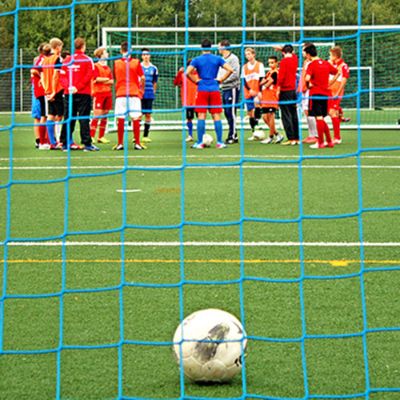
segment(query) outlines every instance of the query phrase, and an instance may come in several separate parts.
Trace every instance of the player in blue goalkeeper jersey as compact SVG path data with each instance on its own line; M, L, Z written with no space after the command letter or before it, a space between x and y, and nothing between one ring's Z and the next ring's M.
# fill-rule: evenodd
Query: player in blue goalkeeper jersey
M145 89L141 103L144 116L145 116L144 129L144 136L141 142L151 142L151 139L149 137L149 133L152 119L151 117L153 105L157 88L158 76L158 68L150 62L151 55L149 49L143 47L142 52L142 61L141 65L144 72L145 78Z
M195 110L198 114L198 121L197 126L198 136L198 140L192 147L198 149L205 148L202 142L205 131L205 122L208 109L214 121L214 125L217 138L217 142L216 147L220 149L226 147L222 140L222 136L223 132L221 119L222 107L222 100L218 85L228 78L234 71L232 67L221 57L211 54L212 42L208 39L204 39L201 44L203 54L193 59L186 71L187 77L198 86L198 91L196 101L196 106ZM217 79L220 66L227 71L225 75ZM198 75L194 75L194 70L196 70Z

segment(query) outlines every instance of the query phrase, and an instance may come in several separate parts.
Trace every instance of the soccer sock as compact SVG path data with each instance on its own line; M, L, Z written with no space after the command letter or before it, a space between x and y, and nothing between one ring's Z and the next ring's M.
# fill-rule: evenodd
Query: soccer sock
M47 120L46 124L48 135L49 140L51 145L56 145L55 132L55 122L51 120Z
M140 145L140 120L134 120L133 123L133 129L134 139L136 144Z
M148 137L150 129L150 127L151 123L146 121L144 125L144 137Z
M332 138L331 137L329 128L325 120L323 120L324 124L324 131L327 141L327 143L331 143L332 142Z
M188 135L192 137L193 135L193 123L192 121L188 121L187 124L188 131Z
M118 136L118 144L123 145L124 143L124 133L125 119L123 118L117 118L117 126L118 132L117 130Z
M197 126L197 130L198 136L197 143L200 144L202 143L204 134L205 132L205 120L203 119L198 119Z
M330 118L332 119L333 130L334 134L334 138L340 140L341 136L340 131L340 118L338 117L334 117Z
M249 121L251 128L252 131L254 132L256 125L257 127L258 122L254 117L250 117Z
M223 130L222 124L221 120L218 120L214 121L214 126L217 138L217 142L220 143L222 142Z
M59 139L61 134L62 126L62 121L58 121L55 126L56 138L57 141L61 141Z
M324 143L324 138L325 126L326 124L324 120L322 119L316 119L316 122L318 134L318 144L321 145Z
M39 140L40 144L45 144L47 142L46 133L46 126L44 125L40 126L39 127Z
M100 120L99 133L99 138L100 138L104 137L107 124L107 118L103 118Z
M310 136L315 137L317 137L318 136L317 125L315 117L308 116L307 118L307 122L309 130Z
M97 130L98 122L99 120L97 118L93 118L90 124L90 135L92 138L95 137L96 131Z

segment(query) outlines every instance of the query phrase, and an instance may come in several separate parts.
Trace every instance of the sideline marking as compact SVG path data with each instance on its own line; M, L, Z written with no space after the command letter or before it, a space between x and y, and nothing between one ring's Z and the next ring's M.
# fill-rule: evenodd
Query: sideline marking
M268 242L264 241L254 242L242 242L226 241L222 242L190 241L186 242L172 241L142 241L144 242L137 241L135 242L131 241L123 242L111 241L107 242L73 241L63 243L62 241L49 241L33 242L25 241L21 242L11 241L6 244L9 246L19 246L23 247L38 246L36 247L47 246L103 246L107 247L118 246L125 245L123 246L144 247L149 247L153 246L160 247L177 247L181 245L185 246L202 247L238 247L242 246L249 247L297 247L301 245L309 247L359 247L362 245L366 247L400 247L400 242L313 242ZM5 245L5 242L0 242L1 247Z

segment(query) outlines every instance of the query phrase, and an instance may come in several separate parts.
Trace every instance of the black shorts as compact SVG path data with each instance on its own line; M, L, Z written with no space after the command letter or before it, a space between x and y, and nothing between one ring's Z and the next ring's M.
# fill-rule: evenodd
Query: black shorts
M186 110L186 119L191 120L192 120L196 117L194 116L198 113L195 113L195 108L193 107L188 107Z
M63 92L61 89L61 91L57 93L52 101L48 101L48 113L49 115L58 116L63 116L64 114L64 105L63 96Z
M142 99L141 101L141 105L142 111L144 114L148 114L152 113L153 104L153 100L155 99Z
M323 117L327 116L328 112L328 99L327 99L318 98L320 99L310 98L309 103L309 115L315 117Z
M266 107L262 108L262 113L265 114L275 114L277 110L276 108L272 107Z
M41 96L36 99L40 102L40 113L41 117L47 117L47 101L45 97L46 96Z

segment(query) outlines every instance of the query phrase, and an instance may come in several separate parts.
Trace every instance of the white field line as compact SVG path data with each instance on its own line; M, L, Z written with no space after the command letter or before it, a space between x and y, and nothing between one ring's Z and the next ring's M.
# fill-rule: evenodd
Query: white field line
M120 189L116 190L116 192L123 193L133 193L142 192L142 190L140 189Z
M237 169L241 168L246 169L298 169L299 165L289 165L283 164L279 165L275 164L273 165L255 165L233 166L219 166L215 165L203 166L197 166L193 165L185 168L192 169L212 169L216 168L221 169ZM302 165L301 169L357 169L358 165ZM68 169L75 170L108 170L123 169L125 165L105 166L77 166L71 165ZM22 166L24 167L13 166L12 170L67 170L68 166ZM145 168L152 169L150 168L173 169L181 168L183 165L130 165L129 168ZM361 169L400 169L400 165L385 166L377 165L361 165ZM0 170L9 170L9 167L0 167Z
M248 247L299 247L300 245L310 247L361 247L361 242L269 242L265 241L251 242L225 241L221 242L197 241L189 241L181 243L185 246L194 247L237 247L241 246ZM7 243L8 246L25 247L36 247L59 246L63 245L76 247L81 246L88 246L109 247L120 246L122 245L132 247L176 247L181 245L180 241L140 241L134 242L130 241L124 242L106 242L84 241L70 241L63 243L62 241L20 242L11 241ZM362 245L366 247L400 247L400 242L363 242ZM0 245L4 246L5 242L0 242Z

